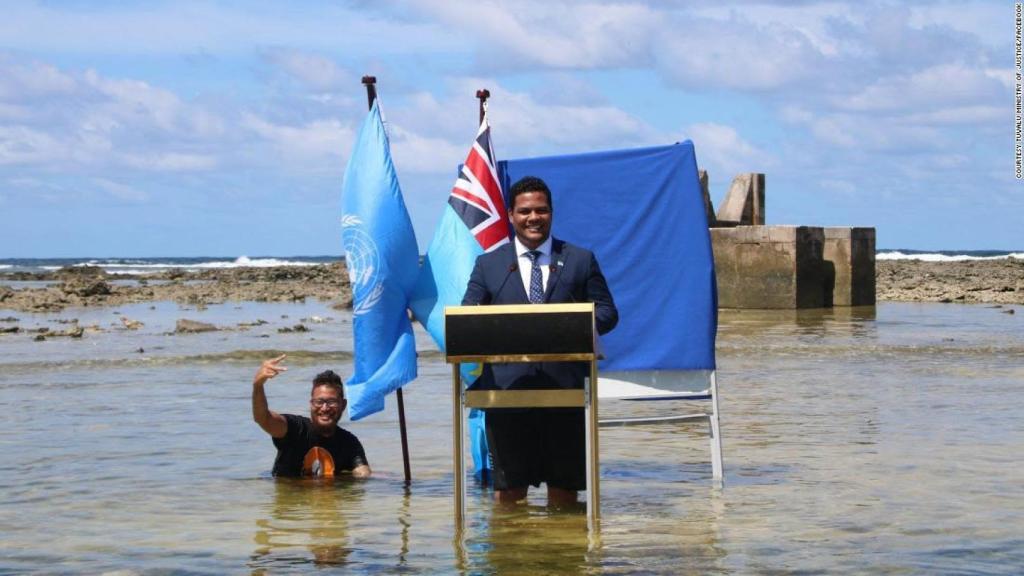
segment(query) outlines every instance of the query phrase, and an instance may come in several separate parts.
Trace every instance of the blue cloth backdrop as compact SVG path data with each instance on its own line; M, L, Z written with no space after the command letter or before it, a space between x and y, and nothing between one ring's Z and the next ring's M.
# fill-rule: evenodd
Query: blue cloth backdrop
M693 143L688 141L668 146L503 161L498 163L504 190L521 177L529 175L543 178L553 192L553 236L593 250L607 279L620 316L618 327L601 339L606 358L599 367L606 371L645 370L710 370L715 368L715 337L717 325L717 300L713 258Z

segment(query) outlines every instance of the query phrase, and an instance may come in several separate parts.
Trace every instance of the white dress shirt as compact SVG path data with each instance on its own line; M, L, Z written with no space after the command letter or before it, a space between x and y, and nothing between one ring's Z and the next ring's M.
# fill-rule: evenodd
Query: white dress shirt
M532 270L532 263L528 253L531 250L521 243L518 237L514 237L514 241L520 275L524 286L525 293L529 296L530 290L530 282ZM551 235L536 249L542 254L538 257L538 265L540 266L542 274L542 285L545 292L547 288L550 272L552 241Z

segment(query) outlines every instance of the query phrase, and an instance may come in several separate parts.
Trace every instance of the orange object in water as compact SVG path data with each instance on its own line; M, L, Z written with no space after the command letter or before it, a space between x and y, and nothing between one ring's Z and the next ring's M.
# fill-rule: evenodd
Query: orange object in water
M307 453L304 458L302 472L303 476L328 477L334 477L335 466L331 454L325 449L321 447L313 447Z

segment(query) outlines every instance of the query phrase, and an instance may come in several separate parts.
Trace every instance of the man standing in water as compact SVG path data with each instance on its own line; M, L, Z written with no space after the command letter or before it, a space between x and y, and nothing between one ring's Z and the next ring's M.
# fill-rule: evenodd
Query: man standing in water
M262 363L253 381L252 404L253 420L271 436L278 450L273 469L274 476L333 476L339 472L350 472L357 478L368 478L371 473L363 448L356 436L337 426L346 405L341 377L329 370L318 374L313 380L310 402L310 418L289 414L280 414L269 409L264 388L266 381L288 369L279 363L286 357L282 355Z
M542 179L527 176L511 187L508 216L515 232L515 241L477 258L463 301L463 305L594 302L597 329L602 335L617 325L618 313L604 277L592 252L551 237L552 206L550 189ZM586 488L584 413L582 408L533 408L529 409L488 409L485 420L488 443L492 456L495 497L499 502L514 502L526 498L529 486L546 482L549 504L558 506L576 503L578 491ZM533 389L582 388L589 364L578 362L487 364L473 387L477 389Z

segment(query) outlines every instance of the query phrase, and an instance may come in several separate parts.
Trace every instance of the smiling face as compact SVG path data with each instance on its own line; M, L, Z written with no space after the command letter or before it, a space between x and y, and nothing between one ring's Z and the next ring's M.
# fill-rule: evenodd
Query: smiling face
M315 387L312 391L310 403L310 417L317 433L323 436L331 436L346 406L346 401L335 386L329 385L321 385Z
M547 239L550 233L552 218L552 210L547 196L542 192L524 192L513 196L513 205L509 211L509 217L518 238L523 245L531 249L536 249Z

